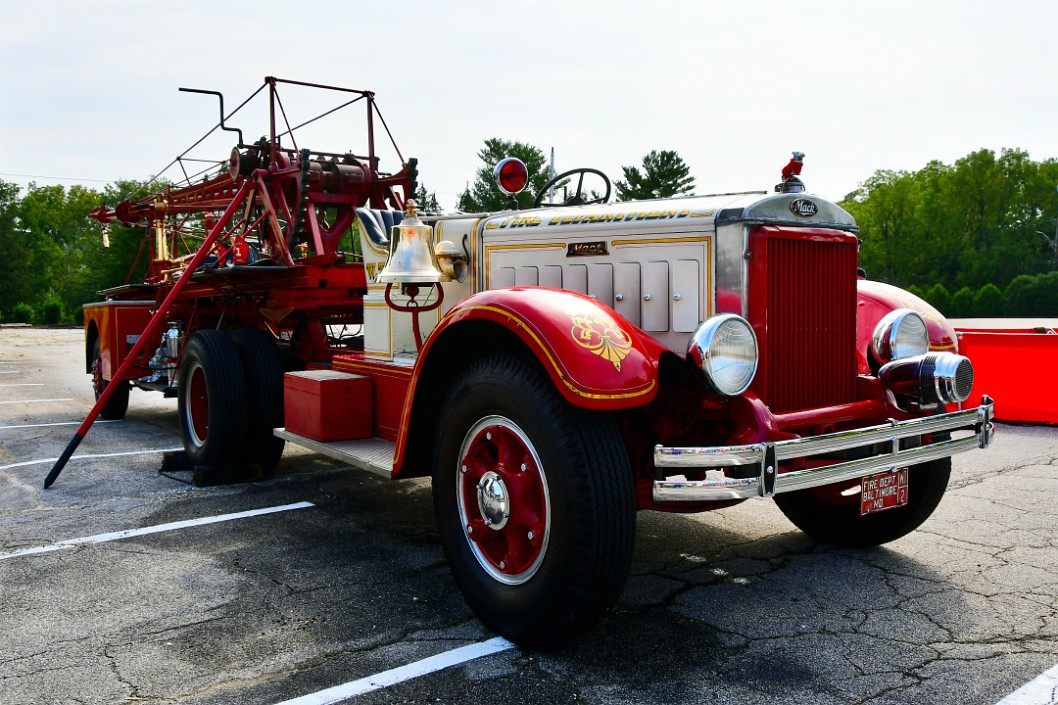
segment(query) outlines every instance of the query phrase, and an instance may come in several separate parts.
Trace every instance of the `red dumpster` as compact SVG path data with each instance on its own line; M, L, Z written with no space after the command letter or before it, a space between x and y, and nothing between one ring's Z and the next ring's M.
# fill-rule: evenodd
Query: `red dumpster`
M1058 335L1052 327L1039 327L1023 329L956 329L959 339L959 352L974 362L975 380L972 395L965 403L967 407L979 404L983 393L995 398L995 415L997 419L1007 421L1058 424Z

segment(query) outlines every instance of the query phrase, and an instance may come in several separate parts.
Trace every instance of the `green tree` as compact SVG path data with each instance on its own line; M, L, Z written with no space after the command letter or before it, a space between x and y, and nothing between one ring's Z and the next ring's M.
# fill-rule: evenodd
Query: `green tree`
M97 291L127 283L143 281L149 264L150 240L153 236L142 226L129 227L115 221L105 226L109 247L103 247L103 227L97 222L87 218L87 210L84 215L89 226L89 238L99 257L98 266L93 268L91 279L86 283L81 304L98 299ZM107 186L96 203L89 210L104 204L114 206L125 200L135 200L146 196L145 182L121 180ZM157 183L150 188L157 189Z
M1017 317L1042 316L1054 316L1058 310L1058 271L1054 271L1039 275L1021 275L1013 279L1004 294L1006 315Z
M944 284L950 292L968 286L974 291L993 281L1002 289L1020 274L1037 274L1049 270L1051 258L1044 241L1034 231L1052 232L1055 226L1054 214L1058 211L1058 163L1053 158L1037 164L1023 150L1003 149L998 156L991 150L977 150L949 165L934 160L915 173L879 170L841 203L860 224L861 263L873 276L899 286Z
M0 261L18 264L8 268L0 279L0 314L5 319L15 319L15 308L19 308L18 317L25 318L28 310L36 318L74 320L81 315L82 304L96 299L99 290L143 280L148 264L147 232L141 227L127 227L115 222L107 226L110 247L105 249L100 224L88 218L88 213L103 204L115 205L122 201L143 197L146 193L141 182L119 181L106 187L102 193L79 186L38 186L32 183L22 196L17 186L0 181Z
M873 277L902 287L913 283L924 283L926 277L917 276L926 265L915 257L920 250L915 219L916 204L914 194L916 187L913 177L905 172L879 170L856 191L848 196L843 204L856 219L861 228L862 242L860 253L861 264Z
M66 310L74 310L90 292L91 273L100 260L100 247L90 236L98 232L85 216L99 201L99 193L81 186L66 188L62 186L39 187L31 183L28 190L20 202L18 212L19 223L26 232L31 251L28 265L33 292L38 306L51 294L61 300Z
M41 318L43 323L53 325L60 323L63 318L63 305L62 301L53 295L46 298L41 308Z
M926 301L943 314L948 315L951 310L951 305L952 301L951 296L943 284L938 283L929 288L925 297Z
M12 309L11 318L14 322L23 323L32 323L35 316L35 312L32 306L24 302L18 302Z
M958 318L966 318L974 316L974 311L975 293L970 287L964 286L957 291L951 298L951 309L950 316Z
M435 193L427 191L425 185L420 183L413 196L416 202L418 211L422 213L440 213L442 209L439 204Z
M1020 275L1012 280L1004 292L1004 313L1009 316L1020 317L1034 315L1037 279L1033 276L1027 275Z
M30 280L30 270L27 265L30 259L30 245L28 235L20 225L18 220L19 196L19 186L0 180L0 262L4 263L4 272L0 279L0 314L5 314L5 319L10 316L16 304L31 299L32 287Z
M616 181L614 185L616 189L619 201L650 199L686 195L693 192L695 180L690 174L690 169L675 150L653 150L642 158L642 171L634 166L623 166L622 171L625 179Z
M975 296L974 305L974 316L981 317L998 317L1003 315L1004 305L1004 300L1002 291L995 284L989 283L979 289Z
M547 161L543 151L539 148L525 143L494 138L485 140L485 146L477 153L484 165L476 173L475 180L460 194L457 204L458 209L465 212L494 211L507 209L508 197L499 190L492 177L494 166L505 158L514 156L526 164L528 172L528 184L526 189L517 196L519 208L530 208L536 195L548 180Z
M1040 285L1038 301L1039 309L1038 315L1052 317L1058 314L1058 271L1052 271L1039 276L1040 280Z

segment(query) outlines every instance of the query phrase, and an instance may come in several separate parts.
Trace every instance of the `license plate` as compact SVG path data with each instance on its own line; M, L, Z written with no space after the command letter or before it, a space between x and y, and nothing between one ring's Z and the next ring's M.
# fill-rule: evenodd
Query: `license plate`
M870 513L907 505L908 499L908 468L904 467L866 477L861 479L861 516Z

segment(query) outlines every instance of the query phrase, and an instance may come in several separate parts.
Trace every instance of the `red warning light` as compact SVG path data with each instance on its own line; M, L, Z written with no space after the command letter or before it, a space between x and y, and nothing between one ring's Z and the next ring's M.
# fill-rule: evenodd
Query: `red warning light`
M526 188L528 181L528 173L526 165L520 160L516 158L506 158L498 163L494 169L494 180L501 191L505 194L511 195L519 193Z

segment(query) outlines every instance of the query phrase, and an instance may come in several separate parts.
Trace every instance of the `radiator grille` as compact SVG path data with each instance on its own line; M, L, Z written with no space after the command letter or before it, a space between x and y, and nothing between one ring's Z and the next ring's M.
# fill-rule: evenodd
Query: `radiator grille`
M782 236L766 231L766 271L758 276L766 280L766 338L762 352L762 363L766 372L763 389L758 392L774 412L821 407L853 401L855 396L857 367L855 354L857 245L854 238L792 238L787 230ZM751 281L751 289L759 282Z

